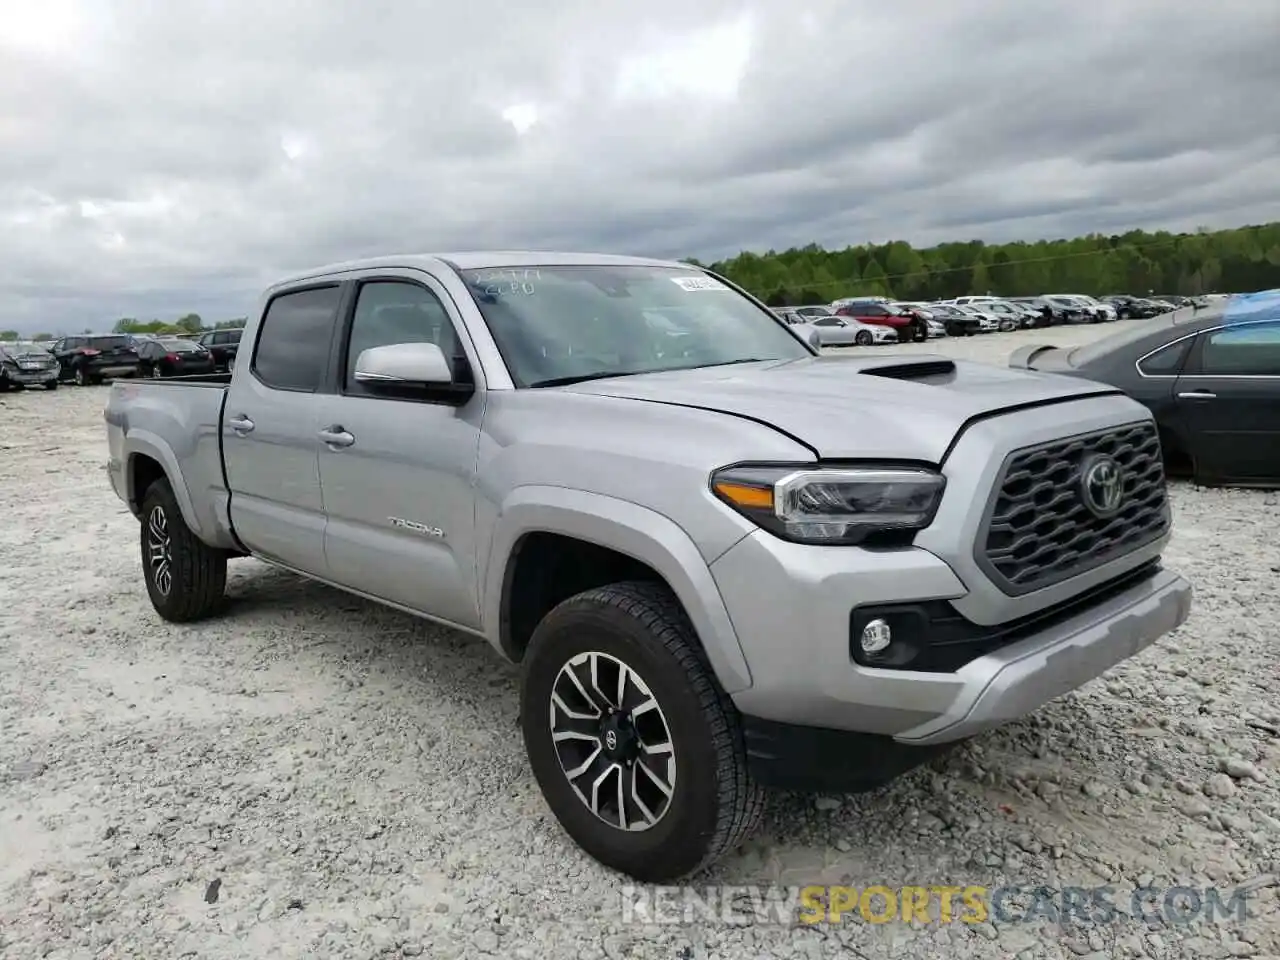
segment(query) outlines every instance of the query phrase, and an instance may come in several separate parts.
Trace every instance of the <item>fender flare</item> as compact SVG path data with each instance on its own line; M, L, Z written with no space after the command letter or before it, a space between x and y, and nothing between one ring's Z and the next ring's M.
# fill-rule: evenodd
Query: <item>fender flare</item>
M202 531L187 487L175 455L167 443L157 435L144 430L130 430L125 442L125 465L124 476L125 488L132 498L136 457L140 455L151 458L160 464L173 491L184 520L189 528L197 537L201 537ZM130 501L130 505L136 513L142 504Z
M483 582L483 621L501 648L500 631L502 599L509 558L521 538L530 533L541 532L569 536L613 550L647 564L663 577L684 607L722 687L731 694L747 689L752 683L749 668L722 597L704 557L686 533L669 518L630 501L558 486L529 485L516 488L502 504L494 527Z

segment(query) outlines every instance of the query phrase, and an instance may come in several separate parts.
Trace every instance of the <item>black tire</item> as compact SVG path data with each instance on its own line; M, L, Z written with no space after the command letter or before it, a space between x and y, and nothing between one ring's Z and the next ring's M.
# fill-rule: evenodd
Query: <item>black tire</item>
M73 372L73 377L74 381L77 386L86 386L90 384L90 379L87 375L82 365L76 365Z
M224 601L228 555L205 544L192 533L186 523L167 479L159 479L149 487L143 499L140 528L140 545L144 579L149 597L157 613L168 622L182 623L207 618L218 611ZM167 535L168 587L158 575L161 565L151 563L154 531L153 523L158 511Z
M868 330L860 330L855 335L855 344L861 346L870 346L873 342L873 335Z
M625 582L585 591L561 603L544 618L533 634L523 665L520 717L529 762L549 807L570 837L595 860L642 882L667 882L690 874L738 846L756 826L763 811L766 793L749 778L739 716L706 662L684 610L665 586L643 582ZM675 755L675 774L669 803L655 824L640 830L624 830L603 820L579 797L562 768L549 721L551 696L561 669L576 655L597 651L626 665L647 685L665 720Z
M53 380L45 383L44 388L48 391L52 391L58 389L59 384L57 380Z

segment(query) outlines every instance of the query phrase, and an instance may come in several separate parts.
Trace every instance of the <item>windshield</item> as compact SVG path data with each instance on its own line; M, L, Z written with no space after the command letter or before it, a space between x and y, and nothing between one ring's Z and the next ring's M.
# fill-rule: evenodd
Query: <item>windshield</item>
M1163 329L1207 316L1203 310L1198 312L1191 308L1186 308L1172 312L1169 312L1145 319L1128 321L1124 327L1112 335L1073 349L1068 355L1068 362L1073 366L1086 365L1122 347L1140 340Z
M460 271L518 387L548 386L571 381L764 360L794 360L813 355L784 322L717 280L691 268L635 265L573 265L482 269Z
M200 352L202 349L199 345L191 341L178 339L169 339L160 341L162 346L170 352L178 353L185 352Z

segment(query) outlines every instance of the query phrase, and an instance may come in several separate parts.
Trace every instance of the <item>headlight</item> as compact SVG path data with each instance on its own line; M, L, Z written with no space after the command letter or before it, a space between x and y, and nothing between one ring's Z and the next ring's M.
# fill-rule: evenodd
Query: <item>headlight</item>
M790 541L815 544L844 545L861 543L876 534L909 533L926 527L931 523L945 487L945 478L929 470L875 466L826 468L805 466L741 465L722 469L712 475L711 488L718 498L766 530Z

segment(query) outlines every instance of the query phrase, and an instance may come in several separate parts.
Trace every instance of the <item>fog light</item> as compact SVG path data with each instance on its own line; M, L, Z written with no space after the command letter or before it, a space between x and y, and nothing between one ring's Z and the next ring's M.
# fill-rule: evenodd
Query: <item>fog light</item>
M862 629L860 637L860 648L866 654L875 654L881 652L889 646L892 640L892 631L888 623L882 619L872 619Z

